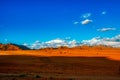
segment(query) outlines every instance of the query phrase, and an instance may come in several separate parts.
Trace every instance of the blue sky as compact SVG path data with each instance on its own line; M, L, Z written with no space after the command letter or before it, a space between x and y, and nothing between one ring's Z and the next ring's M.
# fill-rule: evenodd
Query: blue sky
M78 41L87 40L98 36L103 37L108 37L110 38L120 34L120 5L120 1L118 0L0 0L0 41L1 43L5 43L6 41L21 44L26 43L30 44L33 43L37 40L45 42L46 41L52 40L58 38L62 39L68 37L70 37Z

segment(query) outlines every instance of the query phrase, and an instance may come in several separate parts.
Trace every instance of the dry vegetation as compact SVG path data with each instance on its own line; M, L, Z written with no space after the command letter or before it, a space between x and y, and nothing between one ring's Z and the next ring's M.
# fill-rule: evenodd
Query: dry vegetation
M120 80L120 49L118 48L105 47L101 46L90 47L86 46L82 46L82 47L69 48L65 47L61 47L57 49L49 48L37 50L26 50L8 51L0 51L0 80Z

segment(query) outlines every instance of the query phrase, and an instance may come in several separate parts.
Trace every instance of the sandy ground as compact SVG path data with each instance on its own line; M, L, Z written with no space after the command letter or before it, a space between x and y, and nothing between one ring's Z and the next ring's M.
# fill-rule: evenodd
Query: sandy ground
M30 50L12 51L0 51L0 80L120 80L120 49L116 48L98 49L95 48L89 49L90 48L86 49L73 48L71 49L52 49L34 50Z
M77 48L73 48L71 49L50 49L36 50L27 50L13 51L0 51L0 55L21 55L36 56L48 56L46 57L54 56L58 56L73 57L104 57L114 60L120 60L120 48L106 48L104 49L105 48L101 49L97 48L99 49L93 48L87 48L83 49L85 48L81 49Z

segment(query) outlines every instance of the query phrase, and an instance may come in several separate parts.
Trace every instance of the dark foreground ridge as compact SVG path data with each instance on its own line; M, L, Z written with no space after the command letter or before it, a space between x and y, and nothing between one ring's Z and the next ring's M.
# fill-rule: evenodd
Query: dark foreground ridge
M0 80L6 80L7 77L8 79L9 80L13 80L13 78L16 80L52 80L120 80L120 61L109 60L108 58L102 57L42 57L24 56L0 56Z

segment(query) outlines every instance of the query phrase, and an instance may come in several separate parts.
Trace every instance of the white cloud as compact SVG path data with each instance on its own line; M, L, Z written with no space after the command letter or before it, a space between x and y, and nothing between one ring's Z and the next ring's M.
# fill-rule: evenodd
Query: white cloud
M22 44L25 46L28 46L28 44L26 43Z
M104 11L100 14L104 15L108 12Z
M76 40L73 40L68 42L69 46L70 47L74 47L80 45L80 43L78 44Z
M69 40L71 39L71 37L67 37L64 39Z
M97 31L99 31L103 32L116 30L116 28L100 28L102 29L97 29Z
M3 40L5 41L3 42L7 43L11 43L10 42L7 38Z
M51 47L56 48L62 46L72 47L80 45L80 43L75 40L67 39L60 39L58 38L56 39L44 42L35 41L32 45L28 46L27 44L26 46L32 49L38 49L42 48Z
M8 42L8 39L5 39L5 42Z
M87 18L91 17L91 13L86 13L82 15L81 18L84 19L84 20L80 22L76 21L72 24L76 24L75 25L80 23L84 25L88 24L89 23L93 21Z
M86 13L82 15L81 18L89 18L91 15L91 13Z
M86 19L80 22L82 23L80 24L84 25L88 24L92 22L93 22L93 21L89 19Z
M55 39L50 41L44 42L48 45L50 46L48 47L56 47L65 46L70 47L77 46L79 44L76 40L64 39Z
M33 44L29 45L25 43L24 45L32 49L37 49L51 47L56 48L62 46L73 47L83 45L83 44L92 46L99 45L103 45L115 47L120 47L120 34L111 38L106 38L96 37L89 40L84 40L80 42L81 41L78 41L70 39L62 39L58 38L53 40L47 41L45 42L35 41Z
M115 47L120 47L120 35L117 35L117 36L110 38L103 38L97 37L93 38L90 40L83 40L82 43L88 45L92 46L97 45L103 45Z
M36 43L40 43L40 41L38 40L36 41L34 42Z
M47 43L51 44L56 43L64 43L64 40L57 38L59 39L52 40L45 43Z
M78 24L80 23L76 21L75 23L74 21L74 24Z

